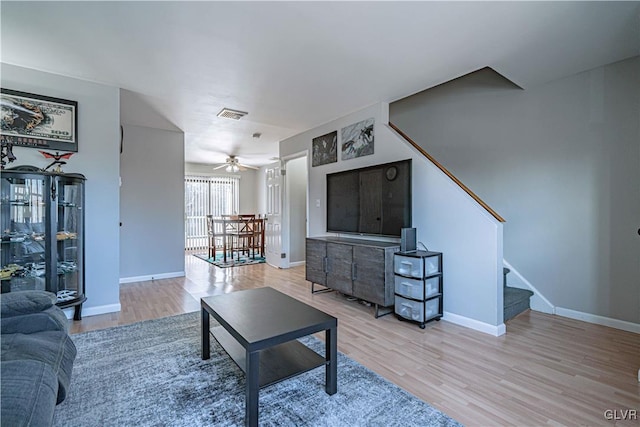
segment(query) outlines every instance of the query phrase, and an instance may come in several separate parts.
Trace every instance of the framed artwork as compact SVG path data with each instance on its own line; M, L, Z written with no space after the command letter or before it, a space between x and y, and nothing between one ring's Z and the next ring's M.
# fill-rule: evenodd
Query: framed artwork
M0 93L1 119L0 134L0 140L18 146L74 152L78 151L77 131L78 127L77 113L77 102L1 88Z
M337 162L337 131L334 131L325 135L318 137L312 139L312 167Z
M345 160L374 154L374 118L371 118L348 126L341 129L341 139L342 143L341 152L341 159Z

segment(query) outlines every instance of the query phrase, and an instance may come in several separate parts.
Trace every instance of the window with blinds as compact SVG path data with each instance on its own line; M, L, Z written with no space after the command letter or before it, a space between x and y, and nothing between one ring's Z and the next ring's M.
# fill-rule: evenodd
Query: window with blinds
M207 249L207 239L206 216L211 215L216 216L237 214L239 210L239 188L240 178L236 176L185 176L185 250Z

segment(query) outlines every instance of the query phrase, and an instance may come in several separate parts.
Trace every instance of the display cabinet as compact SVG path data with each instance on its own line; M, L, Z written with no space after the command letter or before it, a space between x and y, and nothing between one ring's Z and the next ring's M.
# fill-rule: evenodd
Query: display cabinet
M442 252L414 251L412 252L397 252L394 257L395 289L395 313L400 320L407 319L417 322L421 328L425 329L425 323L432 320L439 320L443 315Z
M59 174L44 172L32 166L22 166L1 172L1 243L0 247L1 275L1 293L23 290L47 290L57 295L57 306L64 308L74 307L74 319L81 320L82 304L86 301L84 275L84 189L85 177L79 174Z

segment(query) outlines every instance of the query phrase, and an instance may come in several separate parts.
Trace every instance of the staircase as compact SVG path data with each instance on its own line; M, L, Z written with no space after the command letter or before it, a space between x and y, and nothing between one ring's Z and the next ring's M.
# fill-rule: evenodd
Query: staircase
M529 309L530 309L530 298L533 294L533 292L529 290L511 287L507 286L507 276L510 271L508 268L503 268L503 277L504 275L503 284L503 300L504 304L503 319L504 322Z

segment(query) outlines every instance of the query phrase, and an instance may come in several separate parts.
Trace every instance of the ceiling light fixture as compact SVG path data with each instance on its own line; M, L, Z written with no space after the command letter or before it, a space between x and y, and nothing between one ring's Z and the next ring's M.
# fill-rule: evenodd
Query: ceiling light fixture
M243 171L246 169L252 169L256 170L258 167L248 165L240 163L235 155L230 155L226 160L224 164L219 165L213 168L213 170L223 169L227 172L232 173Z
M247 112L240 111L227 108L223 108L217 115L217 117L225 118L229 119L238 120L248 114Z

